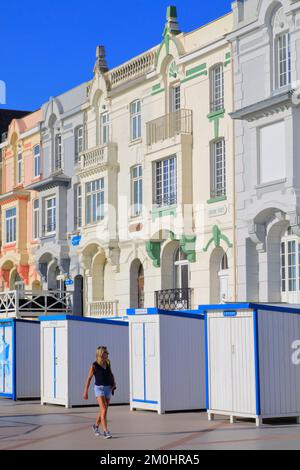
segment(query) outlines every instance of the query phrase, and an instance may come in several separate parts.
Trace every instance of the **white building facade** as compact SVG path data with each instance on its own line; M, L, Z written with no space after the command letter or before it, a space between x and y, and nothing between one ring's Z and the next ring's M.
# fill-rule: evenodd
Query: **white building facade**
M74 256L78 256L78 265L84 280L85 315L113 315L125 312L128 307L135 308L158 307L168 309L192 309L203 303L236 300L235 284L234 183L234 153L233 124L229 114L233 109L233 92L231 50L226 35L232 32L232 13L188 34L180 33L175 7L169 7L162 44L112 70L107 70L104 47L98 46L94 77L89 84L87 103L82 107L85 117L85 150L81 153L76 171L78 179L77 194L77 228L71 239L77 241L71 249Z
M300 117L298 93L300 73L299 57L300 49L300 1L249 0L235 2L233 6L234 20L234 31L229 37L233 50L235 105L235 111L231 116L236 120L235 127L237 247L237 300L244 301L279 302L300 302L300 253L299 184L300 168L297 150L300 144L298 128Z

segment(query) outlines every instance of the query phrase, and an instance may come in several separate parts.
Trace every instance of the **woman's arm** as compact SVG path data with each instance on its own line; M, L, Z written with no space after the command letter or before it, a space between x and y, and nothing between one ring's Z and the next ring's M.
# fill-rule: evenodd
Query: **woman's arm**
M94 373L93 367L91 367L89 371L89 372L85 386L84 391L84 392L83 396L84 400L88 400L88 392L91 380L92 380Z

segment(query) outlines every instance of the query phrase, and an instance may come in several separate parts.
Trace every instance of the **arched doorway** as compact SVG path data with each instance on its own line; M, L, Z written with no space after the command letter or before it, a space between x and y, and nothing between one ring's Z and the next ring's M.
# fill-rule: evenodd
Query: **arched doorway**
M178 240L173 240L166 243L162 253L161 275L162 277L161 282L162 290L157 292L156 293L156 307L167 310L180 310L189 309L191 306L190 271L190 264L185 253L183 251Z
M74 287L73 308L73 314L77 316L83 316L83 276L79 275L77 275L74 280Z
M137 259L132 262L130 270L130 308L144 308L144 270L141 260Z
M216 247L213 251L211 255L210 262L210 303L215 304L221 303L227 301L229 297L229 274L228 257L222 247Z
M13 269L11 272L10 279L10 290L24 291L25 287L25 285L24 281L21 277L17 271L17 269Z
M220 270L218 274L219 278L220 294L220 302L225 302L228 300L229 296L229 271L228 258L226 253L224 253L221 262L220 266Z

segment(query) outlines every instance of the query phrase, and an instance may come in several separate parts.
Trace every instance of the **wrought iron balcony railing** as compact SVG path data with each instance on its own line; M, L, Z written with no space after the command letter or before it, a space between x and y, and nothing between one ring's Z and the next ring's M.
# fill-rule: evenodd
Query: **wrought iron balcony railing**
M177 111L163 116L159 118L149 122L146 124L147 128L147 145L150 146L161 141L174 137L179 134L192 134L192 110L181 109Z
M191 309L191 297L192 289L188 288L176 288L174 289L168 289L155 292L156 308L173 311Z

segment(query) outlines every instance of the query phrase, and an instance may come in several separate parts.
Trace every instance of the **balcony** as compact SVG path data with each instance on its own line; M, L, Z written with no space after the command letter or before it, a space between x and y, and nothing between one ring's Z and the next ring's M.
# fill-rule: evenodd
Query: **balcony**
M117 144L113 143L107 143L107 144L95 147L96 148L86 150L81 153L79 157L76 173L80 174L94 170L104 169L109 166L117 166Z
M155 63L157 55L157 47L145 53L140 55L122 65L107 72L108 78L113 89L125 83L132 83L136 79L149 73L155 69Z
M192 110L182 109L175 112L165 115L146 124L147 128L147 145L151 146L162 141L169 139L181 134L192 135Z
M158 291L155 292L155 296L156 308L164 310L176 311L179 310L187 310L191 308L191 297L192 289L188 288L178 288L174 289L170 289Z
M89 316L94 317L103 317L101 318L117 317L119 316L118 301L95 301L97 302L93 302L89 303L88 308L88 312Z
M44 315L44 316L56 314L72 314L73 298L73 292L57 291L45 291L38 293L30 291L9 291L0 293L0 318L9 318L13 317L20 318L37 318Z

